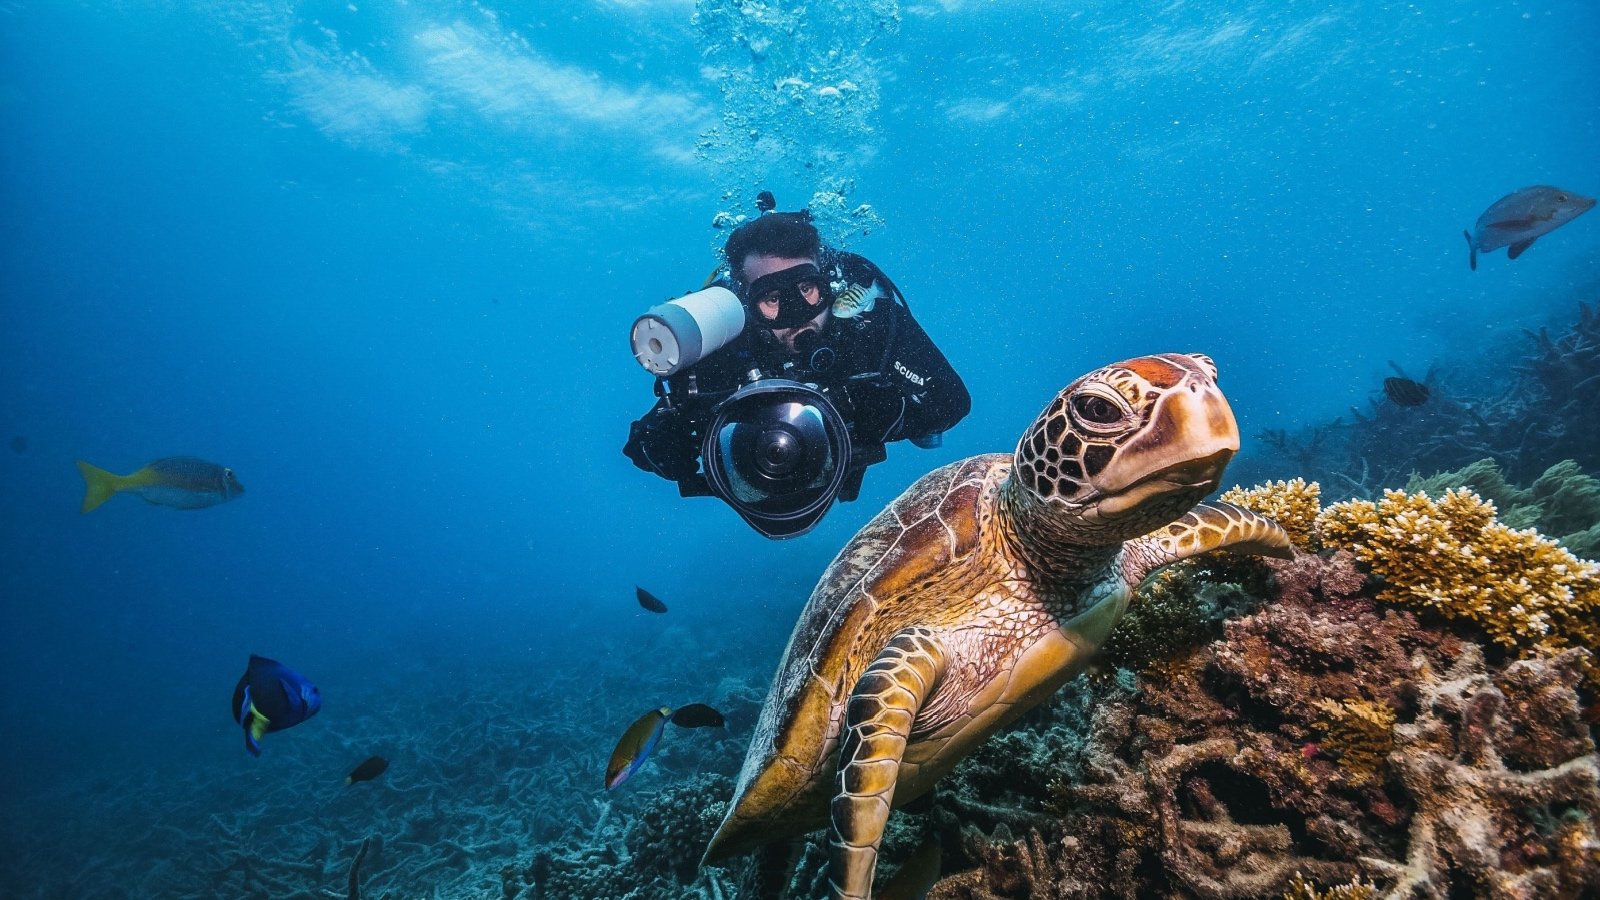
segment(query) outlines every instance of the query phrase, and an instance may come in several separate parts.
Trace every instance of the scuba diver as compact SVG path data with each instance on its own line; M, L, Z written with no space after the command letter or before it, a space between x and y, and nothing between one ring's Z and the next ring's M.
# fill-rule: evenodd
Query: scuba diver
M970 396L960 377L914 319L901 292L877 266L861 255L824 246L809 211L775 212L771 194L763 191L756 202L763 214L734 230L724 245L725 265L706 288L653 308L633 323L634 356L656 379L657 404L633 425L623 452L640 468L677 482L681 496L718 496L769 539L795 537L812 529L835 501L856 498L867 467L886 458L885 444L903 439L929 449L970 411Z

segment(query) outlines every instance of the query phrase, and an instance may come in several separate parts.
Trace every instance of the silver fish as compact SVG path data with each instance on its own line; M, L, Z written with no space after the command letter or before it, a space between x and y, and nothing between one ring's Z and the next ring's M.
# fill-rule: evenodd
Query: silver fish
M1537 239L1594 207L1597 200L1552 186L1539 185L1521 189L1496 201L1478 219L1472 232L1464 232L1470 249L1470 266L1475 271L1479 251L1486 253L1502 247L1509 247L1508 258L1515 259Z

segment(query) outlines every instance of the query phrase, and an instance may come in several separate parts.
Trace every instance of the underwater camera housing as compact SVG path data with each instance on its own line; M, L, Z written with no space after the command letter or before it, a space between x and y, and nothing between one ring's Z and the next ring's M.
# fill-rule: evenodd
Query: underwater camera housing
M697 363L722 347L739 335L747 319L744 307L732 290L718 284L654 306L636 319L630 331L633 354L642 367L657 377L670 376Z
M810 532L832 505L851 469L852 442L846 422L826 395L811 386L780 378L767 378L748 384L717 405L703 439L702 458L707 482L712 492L734 509L748 524L768 538L786 539Z

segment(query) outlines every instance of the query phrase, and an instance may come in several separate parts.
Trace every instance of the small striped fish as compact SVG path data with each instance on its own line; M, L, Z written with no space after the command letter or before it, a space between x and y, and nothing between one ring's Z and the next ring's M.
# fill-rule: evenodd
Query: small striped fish
M853 318L874 308L876 301L885 295L875 279L867 285L853 284L837 295L832 307L832 315L842 318Z

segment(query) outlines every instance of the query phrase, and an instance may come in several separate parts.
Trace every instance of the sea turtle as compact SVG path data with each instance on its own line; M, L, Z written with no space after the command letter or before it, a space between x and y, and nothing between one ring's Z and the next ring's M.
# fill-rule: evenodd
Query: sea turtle
M1062 390L1024 434L1013 454L983 454L943 466L920 479L858 531L824 571L796 625L754 732L730 808L705 853L706 864L829 826L830 892L833 898L868 898L887 814L924 794L969 751L1080 673L1126 610L1133 588L1160 567L1215 548L1287 558L1290 542L1277 523L1237 506L1198 502L1217 487L1225 466L1240 446L1237 426L1209 358L1196 354L1163 354L1122 361L1089 373Z

